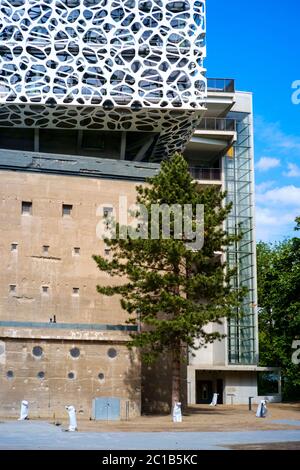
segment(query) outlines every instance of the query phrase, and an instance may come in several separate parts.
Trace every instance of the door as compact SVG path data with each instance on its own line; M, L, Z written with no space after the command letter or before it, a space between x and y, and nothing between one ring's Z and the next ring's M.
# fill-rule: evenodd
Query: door
M203 381L198 380L196 384L196 403L199 404L210 404L212 400L213 396L213 382L211 381Z
M224 390L223 379L218 379L217 382L217 386L218 400L218 404L223 404L223 394Z
M92 418L96 420L104 420L109 421L116 420L120 420L120 399L111 397L106 397L102 398L96 398L93 400L92 411Z

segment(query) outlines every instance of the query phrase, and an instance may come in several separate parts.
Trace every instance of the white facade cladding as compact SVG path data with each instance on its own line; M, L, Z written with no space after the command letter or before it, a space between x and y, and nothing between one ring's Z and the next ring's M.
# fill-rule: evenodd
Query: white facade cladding
M205 36L205 1L127 0L2 0L0 14L0 126L78 129L154 132L159 134L154 152L163 156L182 149L190 137L205 106L207 88L203 61L206 55Z

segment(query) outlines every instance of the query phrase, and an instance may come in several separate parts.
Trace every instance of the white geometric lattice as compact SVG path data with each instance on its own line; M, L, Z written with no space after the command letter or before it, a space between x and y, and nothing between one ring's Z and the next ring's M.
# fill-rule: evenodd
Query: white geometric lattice
M82 114L87 114L85 127L113 128L116 122L109 117L112 112L131 111L118 119L124 118L128 130L138 130L137 115L147 114L147 110L161 110L159 122L162 122L172 109L188 111L186 117L190 122L192 113L201 110L206 96L206 80L204 74L203 61L206 54L205 41L205 1L124 0L1 0L0 19L0 105L0 125L16 122L16 109L23 110L22 122L29 126L40 126L39 120L47 127L82 127ZM56 107L61 117L52 119L53 112L45 113L37 118L36 114L40 112L40 105ZM150 116L147 125L150 130L157 127ZM96 115L101 109L106 116L98 119ZM80 123L73 114L80 110ZM77 123L70 125L72 116ZM166 129L162 126L160 130L164 133Z

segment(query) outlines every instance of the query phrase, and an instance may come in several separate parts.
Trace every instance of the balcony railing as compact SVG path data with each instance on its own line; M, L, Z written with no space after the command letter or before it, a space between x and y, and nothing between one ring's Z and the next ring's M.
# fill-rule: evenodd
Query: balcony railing
M210 168L190 167L190 172L193 178L197 180L216 181L221 181L221 178L222 174L221 169Z
M208 91L213 92L234 93L235 91L235 83L234 79L213 78L209 78L207 79Z
M235 132L236 130L236 120L234 119L222 118L203 118L197 127L198 130L215 131L220 131L224 132L227 131Z

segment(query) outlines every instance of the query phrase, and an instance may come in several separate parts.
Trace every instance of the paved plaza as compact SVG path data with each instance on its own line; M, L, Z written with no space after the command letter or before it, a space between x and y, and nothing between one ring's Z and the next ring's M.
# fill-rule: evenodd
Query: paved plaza
M10 421L0 423L0 450L15 450L123 450L137 450L141 449L152 450L178 450L183 449L190 450L219 450L232 448L232 446L239 446L255 444L289 443L289 449L295 442L295 448L300 444L300 430L280 430L237 432L112 432L77 432L73 433L65 432L62 427L40 421L28 421L20 422ZM296 425L292 421L291 426Z

